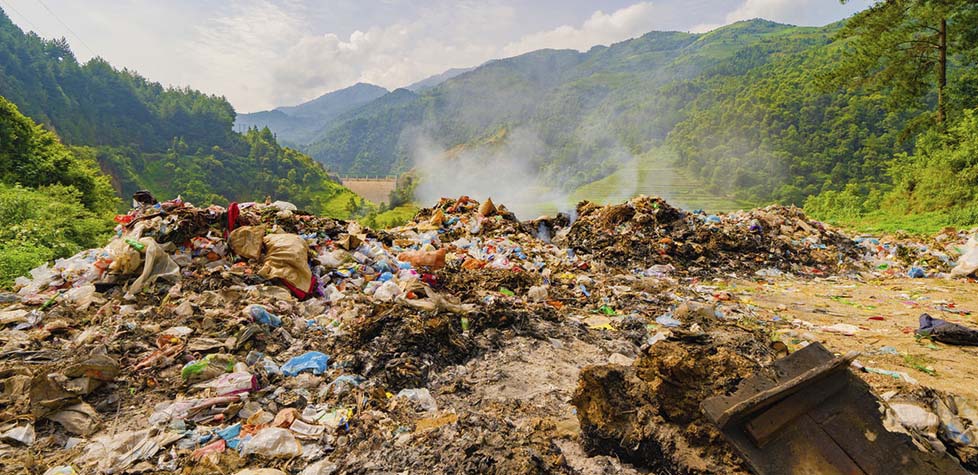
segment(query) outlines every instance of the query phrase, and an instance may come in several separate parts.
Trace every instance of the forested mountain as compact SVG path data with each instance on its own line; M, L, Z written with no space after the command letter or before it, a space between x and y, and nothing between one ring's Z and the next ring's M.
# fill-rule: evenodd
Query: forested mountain
M0 11L0 95L17 105L21 112L54 131L75 155L98 161L101 168L112 175L112 183L124 198L137 188L146 188L165 200L180 194L186 199L200 203L257 200L269 195L293 202L312 211L346 216L349 201L354 195L331 179L323 167L295 151L281 148L269 131L250 130L243 134L232 131L236 112L225 99L189 89L166 88L127 70L117 70L99 57L83 64L78 62L64 40L45 40L32 33L24 33Z
M677 150L680 164L706 180L714 189L757 201L778 200L800 204L807 195L841 187L851 180L880 180L880 160L911 147L897 137L914 110L887 113L879 96L845 90L828 91L818 86L818 75L839 58L840 45L833 39L841 23L819 28L788 26L761 19L732 24L704 34L655 32L607 47L599 46L587 52L543 50L491 62L411 96L400 90L338 118L321 139L305 148L313 158L342 173L367 174L397 173L409 169L421 151L418 144L445 150L515 129L539 142L531 155L521 157L550 182L568 190L606 175L633 156L664 145Z
M386 94L387 90L381 87L364 83L358 83L352 86L325 94L313 100L294 106L279 107L273 110L239 115L235 122L235 130L244 131L252 127L260 128L267 127L284 143L301 145L309 143L338 116L365 104Z
M429 77L416 82L404 87L404 88L413 92L420 92L435 87L445 81L475 69L473 66L468 68L452 68L441 73Z

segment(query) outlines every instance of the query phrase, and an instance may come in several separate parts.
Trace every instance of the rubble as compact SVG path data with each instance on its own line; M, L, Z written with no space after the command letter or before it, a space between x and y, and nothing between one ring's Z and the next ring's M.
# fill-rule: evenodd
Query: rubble
M776 207L717 216L680 210L657 198L640 197L620 205L579 204L575 216L567 214L521 222L501 204L463 198L443 200L400 228L380 230L307 214L288 203L246 203L199 208L180 201L136 200L104 248L89 250L32 271L0 308L0 472L28 465L34 473L389 473L410 469L446 473L744 473L750 467L699 408L705 398L733 392L742 380L771 371L773 363L798 346L774 336L789 330L803 340L812 332L860 335L866 330L848 320L820 326L756 318L754 307L710 282L734 274L757 280L883 276L894 267L925 266L930 276L949 271L958 255L949 252L939 268L919 256L879 270L880 242L854 240L794 208ZM970 403L956 401L955 408L927 405L937 418L960 421L960 431L939 430L906 417L901 429L941 443L967 465L973 460Z

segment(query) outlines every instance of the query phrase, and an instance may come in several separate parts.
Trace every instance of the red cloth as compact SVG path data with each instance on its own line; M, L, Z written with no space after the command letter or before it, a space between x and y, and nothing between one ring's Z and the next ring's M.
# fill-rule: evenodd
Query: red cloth
M237 202L233 202L229 205L227 218L228 220L227 229L227 233L229 233L235 229L239 216L240 212L239 207Z
M231 202L228 208L227 215L227 228L224 234L224 239L227 240L231 232L235 229L238 219L240 212L239 207L237 202Z
M292 294L300 300L304 300L312 296L317 286L317 280L315 275L313 275L311 281L310 286L308 290L304 291L296 287L285 279L279 279L290 291Z

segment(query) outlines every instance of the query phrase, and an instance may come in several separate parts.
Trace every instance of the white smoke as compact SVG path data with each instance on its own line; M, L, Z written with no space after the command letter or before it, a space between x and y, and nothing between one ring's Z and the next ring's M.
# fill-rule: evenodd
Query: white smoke
M552 215L559 211L567 211L573 207L569 195L553 184L541 179L539 171L534 164L545 149L545 145L535 133L525 129L516 129L506 135L505 139L482 145L446 150L423 135L417 136L413 152L414 164L420 178L415 194L416 201L428 207L442 197L457 197L465 195L480 201L490 198L497 204L503 204L521 219L531 219L544 214Z

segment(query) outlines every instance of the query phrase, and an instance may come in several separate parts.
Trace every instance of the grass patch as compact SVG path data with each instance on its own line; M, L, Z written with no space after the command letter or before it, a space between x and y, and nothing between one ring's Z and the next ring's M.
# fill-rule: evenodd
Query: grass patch
M375 229L381 229L394 227L402 225L408 222L416 215L420 208L412 202L383 212L376 213L372 213L358 220L360 224Z

